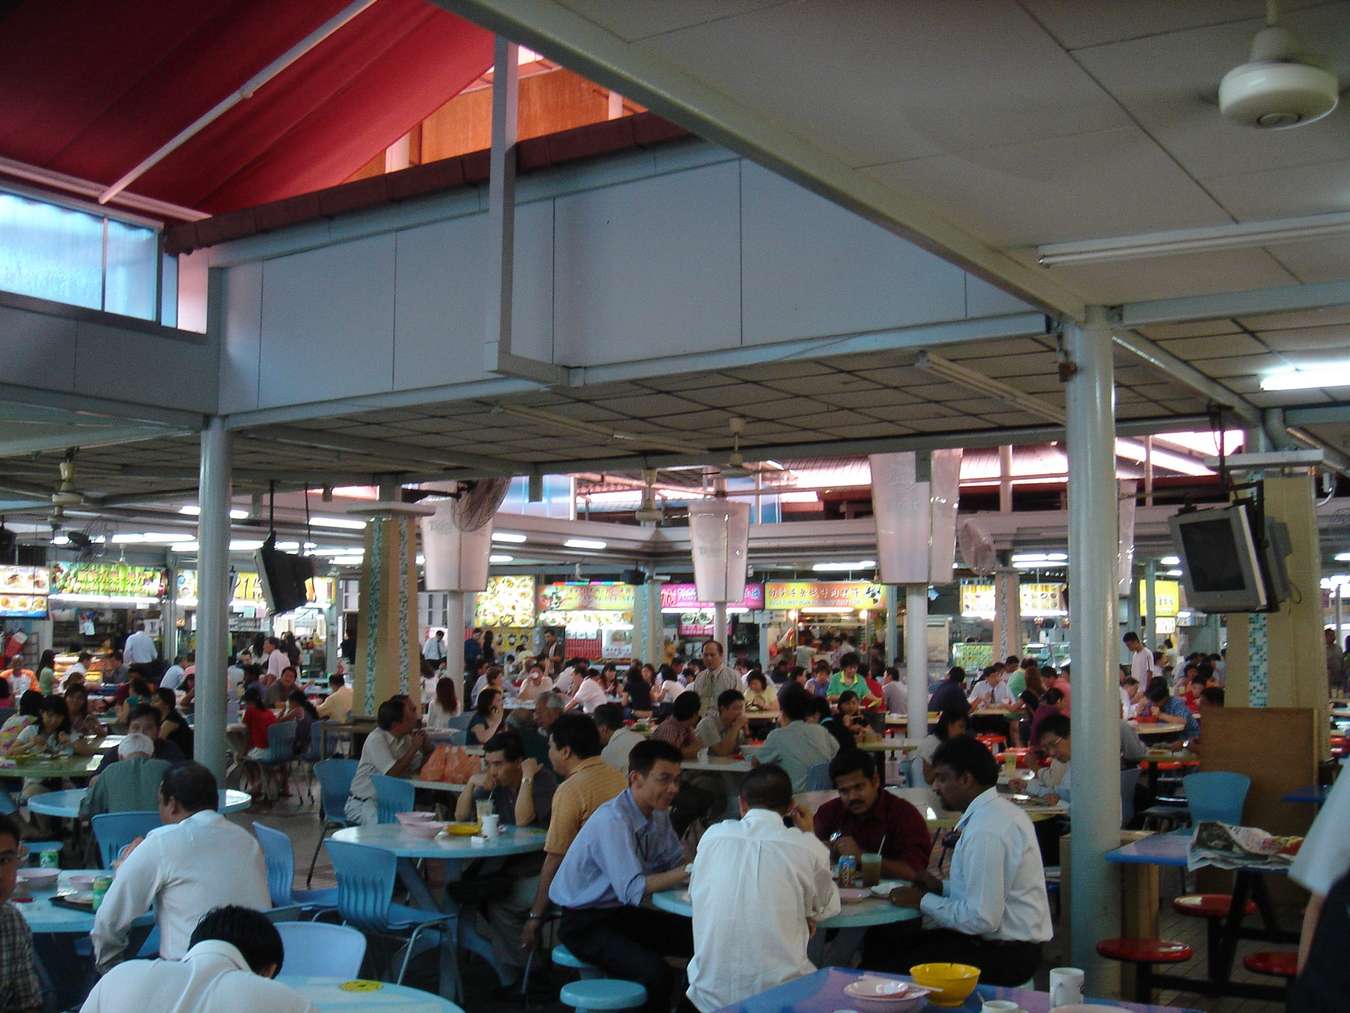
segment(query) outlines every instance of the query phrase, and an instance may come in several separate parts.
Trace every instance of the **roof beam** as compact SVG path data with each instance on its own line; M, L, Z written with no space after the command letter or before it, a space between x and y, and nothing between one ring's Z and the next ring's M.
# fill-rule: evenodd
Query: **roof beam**
M1227 408L1235 415L1247 423L1258 426L1263 425L1262 410L1231 390L1137 332L1113 327L1112 336L1115 343L1135 355L1148 365L1206 397L1213 404Z
M272 425L256 432L244 431L237 434L245 437L308 447L316 447L365 454L403 466L411 465L421 470L438 467L470 467L492 473L506 475L522 474L528 471L528 465L480 455L403 444L348 435L338 432L280 425Z
M180 428L192 431L200 430L204 417L202 413L166 408L138 403L134 404L69 392L47 390L0 382L0 401L69 411L90 416L118 419L123 421Z
M0 441L0 458L65 449L71 447L87 448L126 444L164 437L190 435L190 431L166 429L160 426L131 425L127 426L89 427L62 433L50 433L25 439Z
M1116 308L1118 322L1127 328L1160 323L1229 318L1288 311L1303 311L1350 304L1350 280L1285 286L1129 303Z
M703 137L737 151L777 173L933 253L1038 306L1081 321L1085 314L1084 301L1040 269L1026 265L964 231L912 196L879 183L779 123L649 51L629 45L615 35L553 0L522 4L515 0L435 0L439 5L528 47L601 85L617 91Z

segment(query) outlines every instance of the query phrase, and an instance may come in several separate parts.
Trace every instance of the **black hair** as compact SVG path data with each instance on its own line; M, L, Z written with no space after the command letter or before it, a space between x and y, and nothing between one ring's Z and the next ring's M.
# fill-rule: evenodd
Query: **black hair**
M855 652L850 652L843 655L840 659L840 666L841 670L851 667L857 668L861 666L861 660L859 655Z
M132 722L144 718L152 718L157 728L161 724L162 718L158 710L148 704L143 704L138 706L128 714L128 726Z
M345 685L345 677L340 673L335 673L330 676L329 681L330 687L336 689Z
M794 683L788 683L780 693L779 697L780 709L787 717L789 722L805 720L812 711L812 697L806 690Z
M19 824L11 817L7 815L0 815L0 837L7 836L12 836L17 847L22 845L22 833Z
M628 769L630 774L635 773L645 776L650 773L659 760L679 765L683 758L679 749L665 740L652 738L643 740L634 745L628 757Z
M549 736L557 749L569 748L574 756L579 759L586 759L598 755L602 748L598 729L592 717L583 714L565 713L556 720L549 730Z
M994 787L998 778L998 764L990 750L970 734L948 739L940 745L933 755L932 766L946 766L956 775L970 774L982 788Z
M159 789L161 799L165 802L177 801L181 807L191 813L202 811L214 811L219 807L218 784L214 775L207 767L193 760L170 767L164 776Z
M19 715L37 718L41 714L44 698L38 690L30 689L21 695L19 702Z
M760 808L767 809L780 813L785 813L791 808L792 802L793 788L791 779L784 769L775 762L754 767L742 780L740 790L740 797L749 808Z
M1136 642L1140 642L1140 639L1137 633L1133 631L1128 631L1123 635L1122 640L1125 644Z
M701 704L699 695L691 690L687 690L678 695L673 703L671 716L676 720L687 721L699 714Z
M1122 685L1132 685L1139 686L1138 680L1133 677L1134 676L1129 676L1123 681Z
M1149 682L1144 694L1148 700L1155 704L1161 704L1170 698L1170 693L1165 679L1161 677L1153 677Z
M160 687L154 691L158 699L165 704L170 711L174 710L177 705L177 699L173 689Z
M509 730L496 732L484 745L483 750L485 755L494 752L502 752L506 760L512 762L518 761L524 758L524 748L522 739L517 732Z
M1041 701L1041 705L1058 705L1063 699L1063 692L1053 687L1046 691Z
M592 716L597 725L616 731L624 726L622 707L616 703L606 703L596 707Z
M837 700L837 704L843 704L858 699L858 694L850 690L846 690L841 692Z
M280 933L266 915L251 908L235 905L228 905L211 909L199 920L189 940L189 949L206 940L217 940L231 944L237 949L253 973L260 975L270 966L280 969L284 963L284 946Z
M242 701L245 705L251 703L259 707L263 706L262 692L259 686L255 683L251 683L245 689L242 695Z
M1037 742L1048 733L1064 738L1070 737L1070 720L1068 716L1056 712L1043 718L1037 729Z
M1192 686L1197 685L1203 687L1212 676L1212 672L1208 674L1199 671L1196 675L1190 677L1189 681Z
M41 702L40 709L42 714L59 714L63 720L58 732L70 732L69 709L66 704L64 695L54 693L43 698Z
M1201 698L1207 705L1223 707L1225 704L1225 690L1220 687L1214 686L1212 687L1206 687L1201 694Z
M954 683L963 683L967 676L965 670L959 666L954 666L947 672L947 679Z
M720 710L727 708L738 702L744 702L744 694L735 689L728 689L719 694L717 701L717 705Z
M871 780L876 774L876 766L871 756L862 750L855 748L846 748L839 751L829 764L829 776L832 784L840 777L857 771L862 773L867 780Z
M767 688L768 682L765 675L760 671L756 670L749 673L746 680L748 686L758 680L760 684L761 689ZM719 705L721 699L719 696Z
M812 710L822 721L831 717L832 713L830 705L826 698L813 696L811 702Z
M947 741L950 736L950 726L957 721L967 723L967 716L963 711L955 710L945 710L940 713L937 723L935 734L939 741Z
M495 687L488 686L479 692L476 703L475 712L479 715L486 717L492 711L496 697L501 695L501 691Z
M402 721L404 716L407 697L402 694L395 694L380 704L377 713L377 724L379 728L386 731Z

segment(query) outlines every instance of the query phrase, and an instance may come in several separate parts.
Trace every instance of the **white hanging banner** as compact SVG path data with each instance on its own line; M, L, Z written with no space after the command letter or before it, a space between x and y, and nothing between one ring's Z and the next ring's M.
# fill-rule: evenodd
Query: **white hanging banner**
M1133 480L1119 480L1118 485L1118 539L1117 572L1118 597L1130 597L1133 582L1134 556L1134 543L1137 481Z
M425 589L429 591L482 591L487 589L489 560L493 527L491 521L473 530L460 530L454 516L455 501L443 500L435 504L435 514L418 518L425 561Z
M916 477L916 458L913 452L870 455L871 487L877 546L878 576L881 583L904 585L927 584L929 579L930 491L928 482L919 482Z
M689 507L690 535L698 601L710 603L740 602L745 594L750 505L746 502L714 499L691 503Z
M963 451L959 448L934 450L931 459L929 567L929 583L944 584L951 583L956 549L956 525Z

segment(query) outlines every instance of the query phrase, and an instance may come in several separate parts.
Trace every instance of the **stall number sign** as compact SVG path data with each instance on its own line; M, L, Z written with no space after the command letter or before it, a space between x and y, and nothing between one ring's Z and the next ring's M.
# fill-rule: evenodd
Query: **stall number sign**
M1175 618L1180 612L1180 583L1173 580L1155 580L1155 603L1157 615L1153 618ZM1143 615L1147 614L1147 586L1145 581L1138 581L1138 614Z
M772 610L792 610L817 607L843 607L872 610L882 607L884 590L882 585L866 582L769 582L765 584L765 608Z

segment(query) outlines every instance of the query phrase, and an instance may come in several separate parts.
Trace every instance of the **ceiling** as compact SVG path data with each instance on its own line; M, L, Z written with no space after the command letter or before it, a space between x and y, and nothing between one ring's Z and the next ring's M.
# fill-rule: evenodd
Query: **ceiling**
M525 6L502 0L437 0L441 5L513 37L599 81L619 87L676 122L730 146L963 264L1048 308L1058 309L1350 278L1350 240L1340 238L1085 266L1038 267L1033 248L1040 244L1350 210L1350 106L1344 104L1325 120L1291 131L1257 131L1222 120L1214 99L1223 73L1244 61L1266 10L1262 0L1137 0L968 0L946 3L896 3L889 0L628 0L544 0ZM1350 82L1350 3L1287 0L1280 20Z

